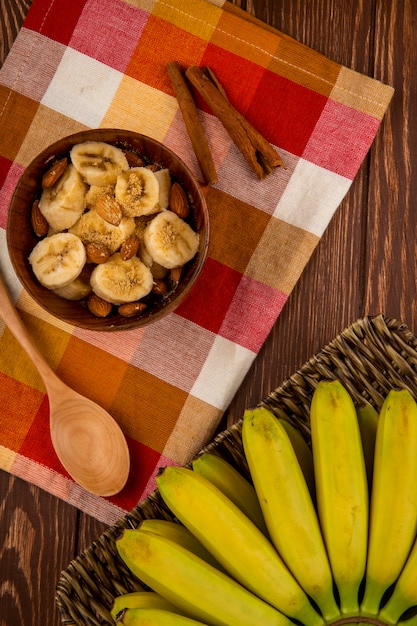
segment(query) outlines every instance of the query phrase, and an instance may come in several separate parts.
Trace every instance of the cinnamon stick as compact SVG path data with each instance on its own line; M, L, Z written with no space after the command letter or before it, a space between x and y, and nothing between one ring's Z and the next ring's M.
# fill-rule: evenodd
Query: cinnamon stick
M185 125L193 147L201 172L206 183L210 184L218 182L218 178L215 166L205 132L199 116L198 110L196 106L191 92L179 63L175 62L170 62L167 66L167 70L171 80L173 88L181 110Z
M203 68L192 66L186 70L186 77L199 93L223 125L232 139L259 179L264 179L267 175L278 167L285 167L283 160L273 147L230 103L218 79L210 68Z

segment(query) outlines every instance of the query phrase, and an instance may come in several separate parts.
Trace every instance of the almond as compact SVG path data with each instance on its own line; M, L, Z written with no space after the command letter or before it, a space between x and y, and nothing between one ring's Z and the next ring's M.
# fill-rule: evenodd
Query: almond
M121 316L126 317L135 317L140 315L146 308L146 304L142 302L137 301L128 303L123 304L118 307L118 312Z
M46 219L40 210L39 205L39 201L37 198L32 205L31 214L31 222L32 228L35 234L39 237L43 237L47 235L49 230L49 225Z
M140 241L136 234L132 234L124 241L120 249L120 255L123 260L128 260L132 258L137 254L139 247Z
M169 202L170 209L180 217L180 218L185 219L189 214L189 204L188 199L186 193L182 187L178 182L174 182L170 189Z
M119 203L115 198L115 197L108 193L103 193L97 197L94 207L98 215L103 219L109 223L115 226L119 225L123 217L121 205Z
M170 281L173 287L177 286L181 278L183 267L181 266L182 267L177 267L170 269Z
M45 173L42 178L41 184L44 189L53 187L58 181L61 177L65 171L68 165L68 160L66 156L53 164Z
M143 158L133 151L125 151L125 154L129 167L142 167L144 166L144 162Z
M87 262L97 264L105 263L110 257L110 252L108 248L103 244L96 242L90 242L86 244Z
M89 310L94 316L99 317L107 317L111 313L112 309L112 304L104 300L95 294L91 294L87 300L87 306Z
M163 295L167 293L168 289L168 287L167 283L163 280L162 279L154 278L152 290L152 293L159 295Z

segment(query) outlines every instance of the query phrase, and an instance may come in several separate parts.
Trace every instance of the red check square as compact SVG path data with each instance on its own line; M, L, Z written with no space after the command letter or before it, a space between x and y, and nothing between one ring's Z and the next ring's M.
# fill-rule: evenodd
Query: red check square
M270 72L266 72L261 82L251 105L248 110L248 119L269 141L283 149L300 157L327 102L327 98L290 80Z
M37 32L57 42L67 45L69 42L75 27L87 1L85 0L72 0L71 3L59 2L50 3L50 0L35 0L32 5L27 17L24 23L24 27Z
M241 279L240 273L210 258L207 260L200 276L192 290L185 300L175 312L204 328L214 333L218 332L222 324Z

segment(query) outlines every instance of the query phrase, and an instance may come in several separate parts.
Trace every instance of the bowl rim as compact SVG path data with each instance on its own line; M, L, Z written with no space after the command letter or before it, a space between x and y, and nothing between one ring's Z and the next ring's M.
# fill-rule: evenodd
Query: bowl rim
M6 243L10 261L19 281L27 293L42 309L55 318L76 327L92 331L101 331L126 330L144 327L164 317L173 311L183 302L199 276L207 258L210 236L210 224L208 208L203 185L180 156L162 142L148 135L125 129L104 127L88 129L66 135L50 144L37 154L24 169L14 189L9 202L6 224ZM18 255L12 240L13 221L15 217L13 207L19 200L19 195L22 191L32 197L27 204L27 229L31 230L29 213L33 202L39 194L40 185L31 184L32 194L25 187L30 176L36 171L40 180L39 173L45 171L59 156L69 152L71 146L84 141L102 141L126 148L132 148L129 138L137 143L144 142L163 153L165 161L169 160L176 164L179 169L187 174L188 179L192 182L192 189L186 188L192 198L197 199L201 212L204 227L203 232L204 236L189 277L157 309L150 309L138 317L124 318L117 313L107 318L96 318L89 312L85 322L82 318L76 320L70 315L54 311L44 301L41 295L49 291L36 281L28 262L27 257L17 260ZM67 301L68 305L83 307L81 304ZM25 266L25 273L19 268ZM38 239L33 235L34 243ZM23 250L19 254L23 258ZM53 298L49 292L48 297ZM29 280L25 274L29 275Z

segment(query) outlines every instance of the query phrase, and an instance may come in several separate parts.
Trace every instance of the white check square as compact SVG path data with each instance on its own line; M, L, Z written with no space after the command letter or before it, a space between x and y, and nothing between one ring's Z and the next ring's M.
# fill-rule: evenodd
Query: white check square
M277 218L307 231L321 238L334 213L346 194L352 182L350 179L341 176L311 163L301 158L297 164L284 192L277 205L273 215Z
M42 104L71 118L89 127L99 127L102 120L116 92L123 77L122 73L107 66L102 63L72 49L67 48L46 92L41 100Z

